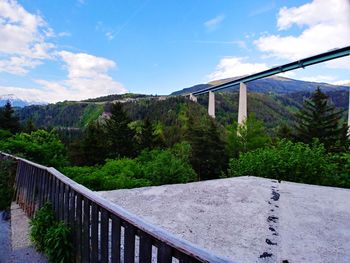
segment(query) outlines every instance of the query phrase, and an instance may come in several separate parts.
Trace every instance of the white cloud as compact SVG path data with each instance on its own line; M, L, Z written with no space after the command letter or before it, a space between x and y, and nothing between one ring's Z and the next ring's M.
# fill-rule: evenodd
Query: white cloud
M350 86L350 79L346 80L339 80L332 83L332 84L337 85L343 85Z
M264 35L254 42L260 51L266 52L270 56L284 59L293 60L328 51L328 50L349 45L350 41L350 2L347 0L314 0L307 4L297 7L288 8L284 7L279 11L277 23L278 30L285 31L294 26L298 27L303 31L298 35Z
M227 58L222 58L217 66L215 71L207 76L210 82L211 81L221 79L234 77L246 75L251 74L268 69L267 65L264 63L250 63L243 61L246 59L239 57L225 57Z
M68 72L68 77L69 78L57 81L51 81L40 79L34 81L39 85L36 87L26 87L0 86L1 94L15 94L16 96L29 101L50 102L54 102L68 100L80 100L113 94L124 93L127 91L122 85L114 80L108 73L109 70L116 67L116 63L112 60L83 53L73 53L66 51L62 51L57 54L63 61Z
M311 76L301 77L297 78L300 80L312 82L331 83L335 81L336 79L336 77L328 75L317 75L315 76Z
M66 51L62 51L58 53L61 58L65 62L68 73L68 78L60 81L56 81L36 80L36 83L40 84L44 89L44 93L46 94L46 101L53 102L64 100L79 100L101 96L119 93L125 93L126 89L119 83L114 80L108 73L109 70L116 67L116 63L114 61L84 53L73 53Z
M47 42L47 37L52 36L53 32L48 26L44 20L40 15L28 13L23 7L13 0L0 0L0 37L1 41L0 50L0 71L22 75L26 73L31 69L40 64L43 59L51 58L50 51L54 46L52 43Z
M206 30L212 31L214 30L224 21L225 17L224 15L220 15L216 16L216 17L209 20L204 23L204 26L208 29Z

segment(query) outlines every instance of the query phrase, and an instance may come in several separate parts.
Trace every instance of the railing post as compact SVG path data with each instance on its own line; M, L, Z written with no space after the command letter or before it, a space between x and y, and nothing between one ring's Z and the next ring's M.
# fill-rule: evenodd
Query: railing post
M238 124L241 125L243 124L247 117L247 90L246 83L245 85L242 81L240 84L239 96L239 100L238 119Z

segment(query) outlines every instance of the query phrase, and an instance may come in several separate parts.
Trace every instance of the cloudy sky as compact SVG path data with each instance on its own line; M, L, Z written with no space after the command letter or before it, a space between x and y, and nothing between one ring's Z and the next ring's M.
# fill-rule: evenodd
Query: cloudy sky
M332 49L350 45L350 0L252 0L248 1L216 0L130 0L126 1L108 0L72 0L68 1L50 0L0 0L0 95L13 94L23 99L50 102L85 99L110 94L130 92L152 94L166 94L199 83L205 83L212 80L249 74L271 67ZM291 78L340 84L346 82L350 82L350 58L340 59L289 73L284 75Z

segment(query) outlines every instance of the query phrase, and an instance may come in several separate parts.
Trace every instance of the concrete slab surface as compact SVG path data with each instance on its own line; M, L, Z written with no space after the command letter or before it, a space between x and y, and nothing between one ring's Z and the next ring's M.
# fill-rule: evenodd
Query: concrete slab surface
M192 183L99 192L104 197L146 220L167 230L179 237L187 240L217 254L231 259L236 262L282 262L287 259L289 263L300 262L350 262L350 190L337 188L308 185L285 182L279 183L275 180L252 177L239 177L233 178L207 181Z

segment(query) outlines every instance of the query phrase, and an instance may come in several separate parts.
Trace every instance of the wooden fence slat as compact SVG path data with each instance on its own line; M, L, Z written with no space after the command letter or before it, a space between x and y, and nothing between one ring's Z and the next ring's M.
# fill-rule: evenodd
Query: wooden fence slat
M97 205L94 203L92 203L91 206L91 262L94 263L98 263L99 261L99 255L98 250L99 248L98 244L99 236L98 238L99 219L99 211Z
M112 228L111 243L112 263L120 263L120 252L121 226L120 219L114 215L111 216L112 222Z
M79 194L77 194L76 213L76 221L75 225L76 237L76 262L81 262L82 256L82 196Z
M164 243L160 243L158 247L157 260L158 262L167 263L171 263L172 261L172 248L166 244Z
M134 228L131 224L127 223L124 226L124 263L134 263L135 253L135 230Z
M140 235L139 255L139 262L151 263L152 259L152 240L150 236L145 233L142 232Z
M54 208L56 219L59 219L59 210L60 212L59 206L59 202L60 186L59 179L55 178L54 182L55 194L55 201Z
M83 224L83 229L82 248L82 262L90 262L89 252L90 250L90 232L89 234L90 228L90 200L86 199L88 198L83 198L84 203Z
M101 209L101 229L100 233L101 237L101 241L100 245L101 249L101 262L108 262L108 254L109 248L108 250L109 238L109 216L108 211L104 210L106 209Z
M65 185L64 190L64 222L68 225L69 223L70 203L69 204L70 196L70 187Z

